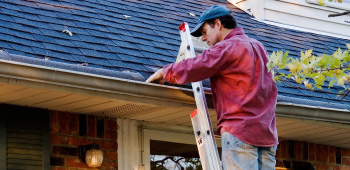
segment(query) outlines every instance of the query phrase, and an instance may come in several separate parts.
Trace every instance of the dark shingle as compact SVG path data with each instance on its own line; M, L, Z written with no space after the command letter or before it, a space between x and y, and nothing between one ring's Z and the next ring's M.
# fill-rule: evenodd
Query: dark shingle
M299 57L302 50L314 49L313 54L317 55L325 53L331 54L339 47L346 49L345 44L350 42L347 40L277 27L253 20L251 16L235 7L226 1L209 1L203 0L195 1L187 0L177 1L173 0L157 1L153 0L133 1L90 0L80 1L67 0L57 1L0 1L0 47L10 53L43 59L46 55L52 61L74 64L89 63L88 67L139 73L146 77L166 64L174 62L181 42L178 27L183 22L189 22L190 29L194 27L202 11L213 4L223 4L233 11L239 25L244 28L247 35L262 42L269 53L273 51L289 51L290 57ZM337 90L325 88L324 92L309 93L307 90L295 88L285 83L278 83L280 95L295 97L302 99L312 98L312 100L329 101L329 97L335 100L331 102L347 103L349 97L344 100L334 97ZM72 31L73 37L61 32L65 29ZM294 82L289 82L295 87L300 86ZM190 16L188 12L195 13L195 17ZM127 19L124 15L132 16Z

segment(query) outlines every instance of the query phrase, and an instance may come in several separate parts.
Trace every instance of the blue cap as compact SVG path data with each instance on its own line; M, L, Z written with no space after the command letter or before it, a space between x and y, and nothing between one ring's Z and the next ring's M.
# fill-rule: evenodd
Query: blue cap
M220 5L215 5L205 10L201 15L199 19L198 23L194 29L192 30L191 35L197 37L201 36L202 34L200 30L201 27L204 23L207 20L219 17L227 15L230 15L230 11L224 6Z

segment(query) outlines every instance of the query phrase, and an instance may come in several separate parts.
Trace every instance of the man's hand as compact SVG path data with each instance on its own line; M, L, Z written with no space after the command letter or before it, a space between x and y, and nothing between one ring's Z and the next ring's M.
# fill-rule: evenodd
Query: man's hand
M149 77L146 81L148 83L152 83L163 84L164 81L163 76L163 69L160 69L157 71Z

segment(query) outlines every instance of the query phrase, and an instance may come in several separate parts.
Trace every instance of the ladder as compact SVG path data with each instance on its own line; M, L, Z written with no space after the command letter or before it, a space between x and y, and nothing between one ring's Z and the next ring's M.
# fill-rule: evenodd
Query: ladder
M192 82L192 87L194 94L197 107L195 111L190 114L195 136L195 138L197 145L203 170L221 170L221 164L213 131L209 115L209 113L203 88L201 80L198 82ZM177 58L177 62L187 58L195 58L195 48L193 45L188 24L184 21L179 27L180 34L182 42L180 48Z

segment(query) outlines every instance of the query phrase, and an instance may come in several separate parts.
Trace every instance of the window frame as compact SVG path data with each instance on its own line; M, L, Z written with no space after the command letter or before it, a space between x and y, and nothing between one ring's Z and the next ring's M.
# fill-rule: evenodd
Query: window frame
M151 148L150 147L150 142L151 140L155 140L162 141L179 143L196 145L196 140L195 142L194 134L182 133L173 132L157 130L145 129L143 129L143 136L142 140L143 146L143 161L145 169L143 170L150 170L151 165L150 152ZM216 141L217 147L221 147L221 139L216 139Z

